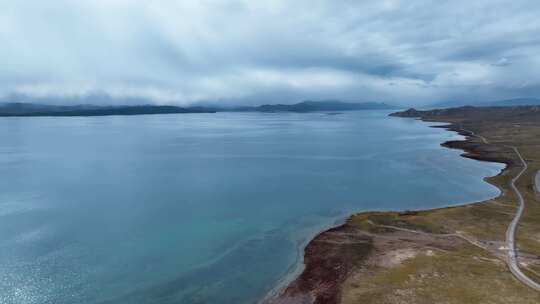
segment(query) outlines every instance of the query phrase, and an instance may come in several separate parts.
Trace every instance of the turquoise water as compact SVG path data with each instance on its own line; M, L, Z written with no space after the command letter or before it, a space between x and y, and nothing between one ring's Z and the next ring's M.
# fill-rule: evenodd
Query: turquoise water
M482 181L483 177L496 174L503 166L460 158L460 151L439 147L442 141L458 138L455 134L412 119L390 118L385 111L360 111L334 115L322 113L283 114L232 113L117 117L41 118L0 118L0 303L253 303L260 298L294 267L300 244L316 231L353 211L377 209L409 209L428 208L479 200L498 195L498 190Z

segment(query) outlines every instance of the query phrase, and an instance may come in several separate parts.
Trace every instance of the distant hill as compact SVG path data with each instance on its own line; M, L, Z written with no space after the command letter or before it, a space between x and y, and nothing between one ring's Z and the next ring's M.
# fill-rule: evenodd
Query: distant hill
M540 105L540 99L536 98L517 98L515 99L509 99L505 100L493 101L488 103L489 106L510 106L531 105Z
M364 110L376 110L395 109L397 108L383 103L365 102L367 103L354 103L331 100L325 101L305 101L294 104L268 104L250 107L237 107L228 110L235 111L269 112L304 112L327 111L341 111Z
M429 108L451 108L463 106L475 106L479 107L502 106L511 106L534 105L540 105L540 98L516 98L514 99L510 99L490 101L465 102L461 101L456 101L437 103L429 106Z
M493 120L495 116L501 119L507 119L511 117L520 117L520 119L538 119L540 116L540 106L536 105L528 105L526 106L520 105L518 106L507 106L503 107L499 106L489 106L484 107L466 106L451 108L447 108L427 110L419 110L412 108L402 111L389 114L389 116L400 117L422 118L431 117L452 117L456 118L473 116L481 119L487 117Z
M212 113L216 112L209 109L198 107L187 107L148 105L124 106L107 106L85 105L66 106L46 105L27 103L6 103L0 105L0 117L19 116L98 116L121 115L163 114L190 113Z
M101 105L91 104L92 101L98 103L107 102L111 103L126 102L133 104L137 102L149 102L143 99L117 99L104 95L94 95L72 99L63 99L57 100L53 99L41 98L34 99L24 96L15 96L7 100L14 100L14 101L1 103L0 99L0 117L13 116L96 116L119 115L164 114L189 113L241 112L297 112L299 113L321 111L339 111L395 109L397 108L383 103L351 103L333 100L319 101L306 101L294 104L268 104L257 106L232 106L227 107L215 106L190 106L186 107L159 105L142 104L136 105ZM47 104L46 102L54 103L63 102L67 104L78 102L85 102L75 105L61 105Z

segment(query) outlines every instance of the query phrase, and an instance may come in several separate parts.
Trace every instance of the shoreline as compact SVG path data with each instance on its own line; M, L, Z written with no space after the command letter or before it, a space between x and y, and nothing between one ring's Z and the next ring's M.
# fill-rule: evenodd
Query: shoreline
M272 297L266 296L261 302L267 304L320 303L327 303L332 304L337 303L340 287L351 272L342 270L348 261L337 261L337 263L331 263L330 267L322 267L324 271L316 271L321 269L320 261L336 259L335 255L319 257L320 253L328 250L325 246L317 245L327 238L332 238L334 234L350 231L350 224L355 216L364 216L374 214L390 214L405 215L432 212L481 204L492 199L499 198L505 194L505 190L498 185L490 181L490 179L503 175L517 167L513 159L498 156L490 154L490 145L483 138L480 143L475 141L476 136L473 132L462 129L460 125L449 121L417 118L417 119L425 122L444 123L440 125L431 125L432 128L441 128L447 131L452 131L464 137L464 139L446 141L440 144L442 147L464 151L461 157L488 162L500 163L505 165L498 174L484 178L484 181L496 187L500 192L494 197L483 200L453 204L443 207L415 210L389 211L363 211L349 215L343 224L320 232L311 239L304 248L304 270L294 279L289 282L287 286L281 287L279 292ZM367 257L370 249L359 262L362 263Z
M269 303L274 298L280 295L287 287L291 283L298 278L305 269L304 258L304 252L309 243L320 234L324 232L341 226L345 224L350 215L341 215L343 216L336 217L331 220L332 224L326 224L320 225L320 227L311 229L311 233L300 241L296 251L296 258L289 269L283 277L278 280L272 285L273 287L266 293L262 299L257 302L259 304Z

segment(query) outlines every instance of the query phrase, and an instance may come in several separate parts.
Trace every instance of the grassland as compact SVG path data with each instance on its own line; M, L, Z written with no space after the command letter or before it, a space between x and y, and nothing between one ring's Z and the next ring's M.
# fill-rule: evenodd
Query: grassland
M449 110L421 111L407 111L398 115L404 117L418 117L427 121L448 122L447 128L468 136L466 141L456 141L444 143L446 147L465 150L464 156L484 161L495 161L507 164L506 169L498 175L486 180L501 189L501 195L494 199L464 206L414 212L371 212L352 215L344 225L319 234L306 248L306 270L273 303L405 303L409 304L438 303L540 303L540 294L517 281L508 270L506 263L505 232L517 209L516 195L509 187L510 181L521 169L519 159L510 146L517 147L528 165L528 169L516 184L525 199L526 209L517 229L517 245L521 269L535 281L540 282L540 197L534 186L535 175L540 168L540 107L482 108L463 107Z

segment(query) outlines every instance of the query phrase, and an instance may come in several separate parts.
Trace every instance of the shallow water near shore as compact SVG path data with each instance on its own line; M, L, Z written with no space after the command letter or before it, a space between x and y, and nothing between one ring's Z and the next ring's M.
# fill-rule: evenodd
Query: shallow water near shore
M482 200L498 195L498 189L482 181L484 177L497 174L504 165L461 158L460 151L440 147L440 143L461 136L413 119L387 117L388 111L358 111L332 115L321 113L234 113L62 118L0 118L0 303L255 303L295 266L299 247L316 231L353 212L365 210L398 210L431 208Z

